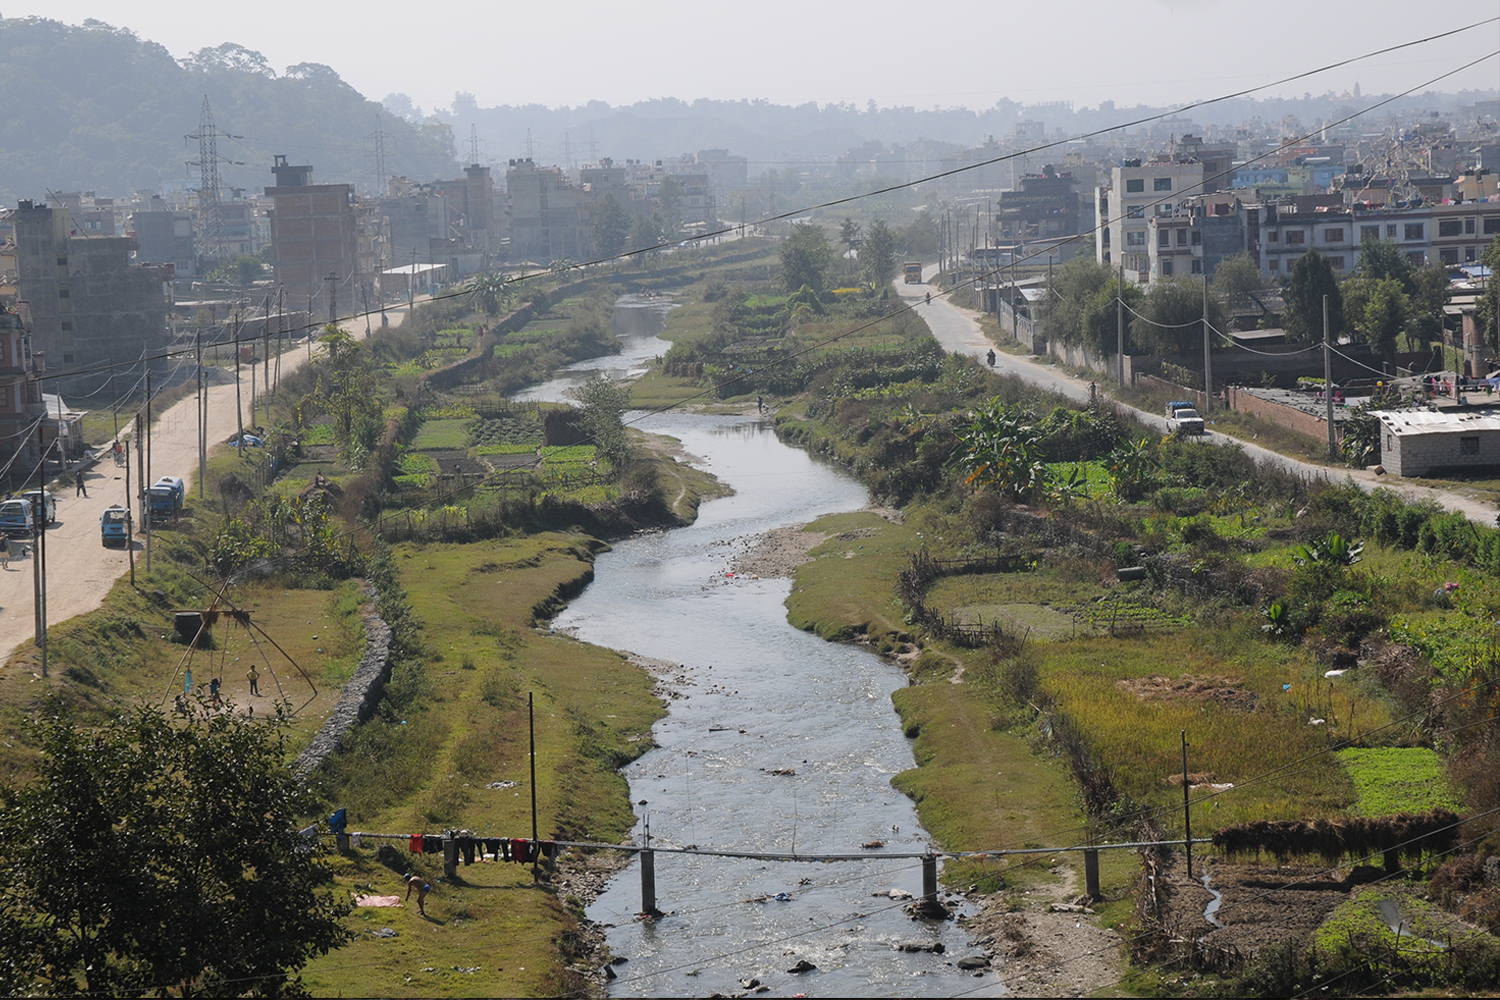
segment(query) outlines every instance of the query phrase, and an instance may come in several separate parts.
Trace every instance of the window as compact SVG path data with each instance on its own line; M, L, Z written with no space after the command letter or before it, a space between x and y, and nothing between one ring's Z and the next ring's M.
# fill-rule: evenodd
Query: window
M1129 179L1125 181L1125 191L1128 193L1140 193L1144 192L1144 179L1139 178L1135 179Z
M9 411L12 405L11 401L10 384L0 384L0 410Z
M1202 260L1195 258L1191 262L1191 272L1194 274L1202 274Z
M1304 230L1297 229L1285 231L1285 243L1288 245L1302 245L1305 243L1306 233Z
M1331 268L1335 270L1344 270L1346 265L1344 256L1341 255L1337 256L1330 256L1328 259Z
M1278 231L1273 229L1267 231L1266 238L1268 243L1276 243L1278 240Z
M1106 248L1110 247L1111 231L1109 227L1102 228L1102 246Z
M1439 237L1449 237L1461 235L1463 231L1462 226L1462 220L1456 219L1444 219L1439 221L1438 226L1438 233Z
M1465 258L1466 262L1474 262L1476 259L1476 251L1474 247L1470 246L1465 249Z
M1280 260L1277 258L1270 258L1267 262L1267 270L1271 272L1276 272L1280 270Z
M1145 217L1145 206L1134 206L1127 208L1126 215L1127 219L1141 219Z
M73 363L74 359L74 355L71 353L66 353L66 351L63 355L63 364L69 364Z
M1479 452L1479 440L1478 436L1464 436L1460 438L1460 453L1463 455L1477 455Z
M56 258L56 265L62 267L66 267L68 263L68 259L67 256L60 256Z
M1424 225L1421 223L1410 223L1404 225L1404 238L1407 240L1421 240L1424 236Z
M1201 230L1193 230L1191 238L1191 246L1200 246L1202 243L1202 234Z
M1169 258L1161 261L1161 272L1163 276L1168 277L1173 276L1173 261Z
M70 289L59 289L58 294L59 299L70 299Z
M62 320L60 323L60 329L64 332L71 332L73 328L72 320Z
M1126 247L1141 247L1146 246L1146 238L1147 234L1144 232L1128 232L1126 235Z
M1187 246L1189 239L1189 232L1184 229L1177 231L1177 238L1176 242L1178 246Z
M1169 248L1171 234L1169 230L1158 230L1158 247L1163 248Z
M1376 241L1380 240L1380 230L1378 225L1360 226L1360 236L1361 242Z
M1153 190L1159 192L1172 190L1172 181L1170 177L1164 177L1153 179Z
M1483 221L1483 234L1487 236L1500 233L1500 215L1493 217L1486 217Z
M1458 248L1453 247L1449 248L1440 248L1440 259L1443 264L1448 265L1454 265L1458 263Z
M1473 217L1469 216L1464 220L1465 224L1464 232L1471 235L1475 233L1475 221Z
M1397 228L1395 224L1386 224L1386 237L1392 239L1396 238Z
M1168 204L1158 204L1155 208L1155 214L1159 217L1171 217L1174 213L1173 205Z
M1325 243L1340 243L1344 242L1344 229L1341 227L1331 227L1324 230L1323 238Z
M1422 251L1412 251L1407 254L1409 260L1413 266L1420 267L1425 265L1426 261L1426 254Z

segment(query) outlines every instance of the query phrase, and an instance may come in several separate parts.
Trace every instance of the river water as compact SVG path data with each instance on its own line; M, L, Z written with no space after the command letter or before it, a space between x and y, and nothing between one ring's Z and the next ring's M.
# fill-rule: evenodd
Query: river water
M659 746L625 769L639 818L634 841L658 846L804 854L850 852L880 840L886 852L920 852L930 843L909 800L890 786L891 776L914 765L889 695L906 681L897 667L859 648L826 642L787 624L784 605L791 582L727 576L735 540L830 513L860 509L869 500L862 485L778 441L766 423L750 418L668 413L647 418L635 426L679 439L686 451L736 493L704 504L693 526L625 540L597 559L595 580L553 623L582 640L674 664L663 682L679 694L653 732ZM971 943L951 922L913 921L889 890L920 895L921 869L917 859L884 859L872 848L866 861L815 863L656 854L656 905L668 915L655 923L635 919L641 903L639 863L634 861L587 911L608 930L611 951L627 958L610 990L613 996L691 996L742 991L741 981L757 977L777 995L799 992L823 996L946 995L999 988L992 974L978 980L952 966ZM625 351L599 363L616 372L627 371L670 346L656 337L662 306L623 300L615 312ZM555 400L592 372L586 362L525 396ZM902 943L943 944L945 953L899 951ZM801 959L818 969L798 976L786 971Z

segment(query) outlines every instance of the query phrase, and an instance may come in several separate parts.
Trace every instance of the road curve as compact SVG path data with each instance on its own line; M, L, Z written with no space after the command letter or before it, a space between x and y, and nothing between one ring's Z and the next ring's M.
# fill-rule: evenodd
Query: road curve
M1208 442L1222 445L1235 444L1259 462L1269 463L1306 479L1340 480L1347 477L1368 492L1383 486L1412 500L1429 498L1481 525L1492 526L1496 523L1495 505L1460 493L1418 485L1414 483L1361 470L1330 468L1292 458L1240 439L1210 432L1206 437ZM906 284L900 277L892 284L899 296L913 306L940 345L950 352L961 353L981 360L995 344L980 329L978 312L954 306L947 296L934 295L929 303L924 297L937 286ZM996 350L996 370L1012 373L1031 383L1057 392L1077 403L1089 401L1088 383L1059 367ZM1142 425L1162 434L1170 432L1165 418L1113 400L1114 405L1133 416ZM937 268L930 266L923 270L929 280Z

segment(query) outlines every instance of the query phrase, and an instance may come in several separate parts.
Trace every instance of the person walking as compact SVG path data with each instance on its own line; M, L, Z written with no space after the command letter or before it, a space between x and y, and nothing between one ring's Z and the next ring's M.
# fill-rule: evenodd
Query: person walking
M76 477L76 491L75 495L78 497L88 498L88 493L86 487L83 473L80 471Z
M8 572L11 550L10 540L8 533L0 532L0 568Z

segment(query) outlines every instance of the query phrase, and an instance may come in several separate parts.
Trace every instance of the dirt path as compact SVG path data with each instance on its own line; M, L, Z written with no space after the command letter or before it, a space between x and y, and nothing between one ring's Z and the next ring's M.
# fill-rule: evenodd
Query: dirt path
M98 607L116 581L129 570L129 555L123 547L103 548L100 539L99 519L107 506L126 503L125 472L107 456L82 474L88 497L74 496L74 490L58 491L57 522L46 532L47 618L51 626ZM197 443L196 396L191 396L166 409L153 427L151 479L166 475L181 475L188 486L189 499L197 497ZM8 571L0 571L0 664L34 639L33 557L11 560ZM210 446L227 439L237 430L235 387L234 382L209 388L207 435ZM296 370L307 358L306 346L284 352L280 363L283 375ZM144 567L144 540L138 535L135 545L138 580ZM248 409L250 396L248 379L240 392L243 405Z

